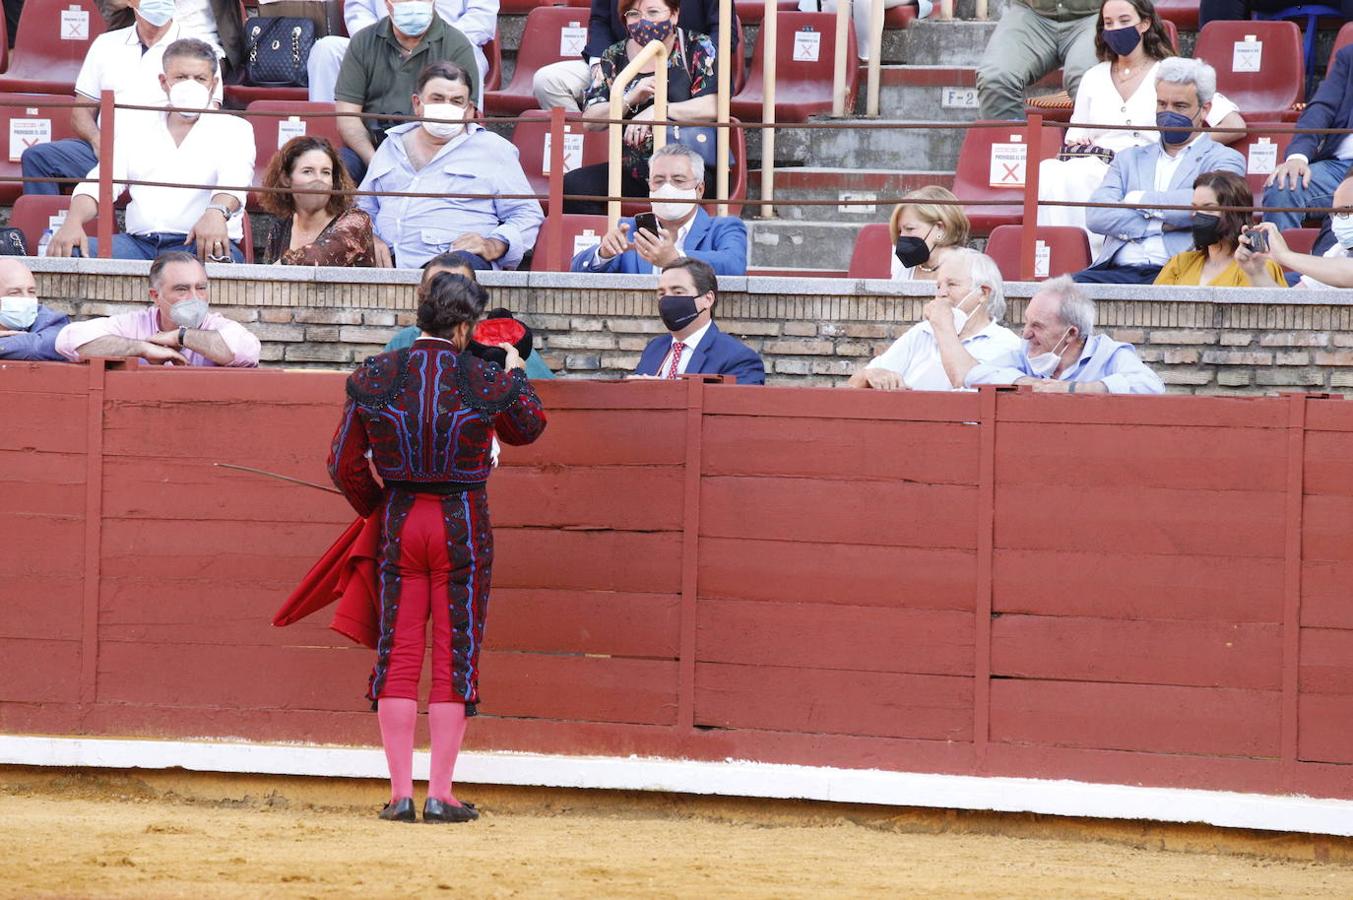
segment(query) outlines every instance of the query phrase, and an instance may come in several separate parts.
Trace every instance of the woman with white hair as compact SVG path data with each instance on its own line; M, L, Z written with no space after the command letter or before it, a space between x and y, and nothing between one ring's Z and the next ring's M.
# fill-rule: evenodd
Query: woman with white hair
M1020 348L1020 338L1011 330L999 324L1005 310L1003 282L995 262L986 255L967 248L956 248L946 256L937 273L935 298L925 307L925 320L914 325L887 349L850 377L849 387L885 390L923 390L946 391L963 388L963 376L972 366Z

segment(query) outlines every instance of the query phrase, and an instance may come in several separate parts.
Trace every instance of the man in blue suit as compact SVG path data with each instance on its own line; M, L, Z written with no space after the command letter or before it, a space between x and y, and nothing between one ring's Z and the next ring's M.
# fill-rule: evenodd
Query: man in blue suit
M1165 263L1175 254L1193 248L1191 209L1194 181L1201 172L1230 171L1243 177L1247 171L1242 155L1195 131L1207 117L1217 85L1214 68L1199 60L1174 57L1161 61L1156 73L1157 125L1162 128L1159 141L1120 152L1114 158L1100 187L1091 195L1090 202L1130 204L1119 208L1088 208L1086 215L1088 229L1106 238L1094 265L1072 276L1076 282L1111 283L1152 283ZM1158 206L1183 206L1177 210L1164 210Z
M732 336L722 333L712 320L713 309L717 301L717 278L711 266L700 260L683 256L666 267L660 276L657 294L659 313L670 334L656 337L645 347L635 371L635 375L667 379L690 373L730 375L735 377L738 384L765 384L764 364L757 353Z
M1287 148L1286 160L1267 178L1263 201L1265 208L1327 208L1332 206L1332 195L1353 164L1353 136L1342 134L1297 134ZM1306 129L1344 129L1353 127L1353 46L1347 46L1336 54L1327 78L1322 81L1313 98L1296 122L1296 127ZM1281 230L1301 227L1305 216L1301 213L1266 213L1263 220L1274 224ZM1321 235L1314 250L1318 255L1333 243L1329 230L1329 218L1325 215Z
M703 197L705 186L705 164L698 152L684 145L671 143L655 152L649 160L649 185L653 212L659 226L659 234L636 228L633 218L623 218L602 239L600 244L578 253L571 262L570 270L576 272L603 272L617 274L647 274L663 269L682 256L699 259L710 265L718 275L741 276L746 274L748 257L746 225L737 217L711 217L695 202Z

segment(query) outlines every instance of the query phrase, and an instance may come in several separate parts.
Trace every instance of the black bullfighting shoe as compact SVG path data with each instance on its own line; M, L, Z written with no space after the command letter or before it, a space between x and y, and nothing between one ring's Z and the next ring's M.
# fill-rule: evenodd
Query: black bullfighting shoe
M405 797L384 806L379 814L380 819L388 821L413 822L417 820L412 797Z
M453 805L429 796L425 802L423 809L423 821L433 823L461 823L475 820L480 817L473 804Z

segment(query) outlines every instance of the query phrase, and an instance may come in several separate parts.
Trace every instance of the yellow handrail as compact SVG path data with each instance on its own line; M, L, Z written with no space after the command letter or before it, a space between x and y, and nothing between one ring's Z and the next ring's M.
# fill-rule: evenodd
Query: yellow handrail
M609 114L615 124L609 125L608 160L608 195L619 198L622 194L622 146L624 125L618 122L623 118L625 90L651 58L656 58L653 120L662 121L667 119L667 63L669 52L664 42L653 40L644 46L639 53L617 76L611 87ZM621 213L621 200L610 200L608 204L608 229L615 228ZM666 126L652 126L654 152L665 145Z

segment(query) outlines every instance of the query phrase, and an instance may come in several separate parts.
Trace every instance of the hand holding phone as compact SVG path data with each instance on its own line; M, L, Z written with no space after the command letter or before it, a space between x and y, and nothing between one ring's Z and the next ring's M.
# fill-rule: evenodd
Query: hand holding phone
M1269 252L1269 242L1267 233L1262 228L1252 227L1246 231L1249 241L1249 246L1251 251L1256 254Z
M648 231L657 238L661 238L662 234L659 228L655 214L651 212L640 213L635 216L635 222L636 230L641 229Z

